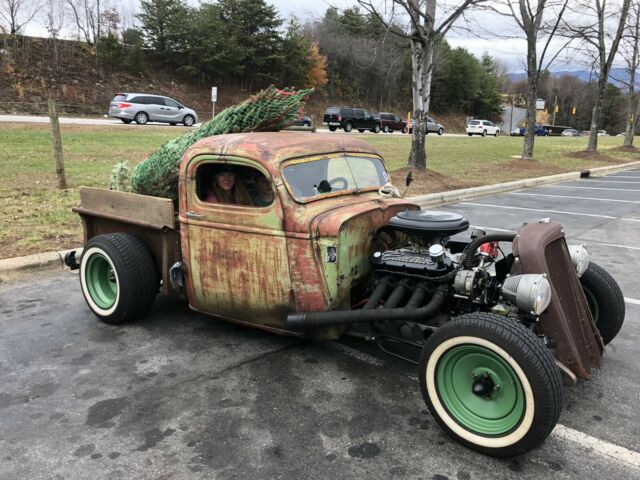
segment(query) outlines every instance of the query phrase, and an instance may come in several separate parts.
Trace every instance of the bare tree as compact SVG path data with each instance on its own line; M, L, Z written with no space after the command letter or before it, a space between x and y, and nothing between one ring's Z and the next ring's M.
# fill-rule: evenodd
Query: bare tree
M592 112L590 130L587 151L593 152L597 151L598 133L598 127L602 114L607 83L613 62L616 56L621 39L625 31L625 27L630 5L630 0L623 0L619 2L604 0L577 0L572 3L571 10L575 14L571 22L566 21L566 15L563 21L563 30L565 34L574 38L579 42L578 46L593 54L594 60L598 67L597 91Z
M23 27L33 20L40 8L40 2L36 0L0 0L0 31L14 35L20 33Z
M634 2L631 6L626 31L621 44L621 54L625 60L627 67L628 78L622 82L626 84L628 91L628 101L624 145L629 146L633 145L637 122L637 118L640 113L640 104L635 91L637 70L640 65L640 2Z
M58 44L57 39L60 32L64 26L65 20L65 13L62 0L45 0L43 6L43 23L52 41L56 70L59 64L58 51Z
M66 0L66 4L81 37L90 45L94 45L101 34L100 23L100 17L104 7L101 0Z
M429 108L431 85L433 70L433 56L435 42L445 36L454 24L469 7L483 3L489 0L462 0L448 6L437 22L436 16L438 0L387 0L383 1L386 10L390 11L390 16L384 16L379 5L375 5L373 0L358 0L358 3L370 13L374 15L393 33L410 40L412 56L412 91L413 117L414 123L412 137L412 143L408 166L420 169L427 169L427 161L425 145L426 121ZM409 18L409 31L392 28L392 23L397 13Z
M527 79L526 102L526 123L522 154L522 158L528 160L533 159L536 119L536 103L538 95L538 86L541 72L547 70L563 49L559 47L554 54L550 54L550 45L558 30L569 0L501 0L496 5L489 7L494 11L502 15L512 17L520 29L524 32L527 43L527 60L526 65ZM546 37L541 52L538 52L538 44L541 36ZM544 22L544 14L554 19L548 26Z

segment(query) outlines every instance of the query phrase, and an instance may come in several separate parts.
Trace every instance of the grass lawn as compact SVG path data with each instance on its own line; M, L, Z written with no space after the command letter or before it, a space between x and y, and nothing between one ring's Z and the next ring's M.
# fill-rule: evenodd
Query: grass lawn
M78 186L106 187L112 166L119 160L128 160L133 167L164 142L187 130L179 127L110 127L62 125L63 145L69 190L61 191L56 190L55 164L49 126L33 124L0 124L0 202L2 225L0 232L0 258L67 248L82 244L82 230L80 218L71 212L71 208L79 203ZM622 144L622 137L603 137L599 139L600 155L585 158L574 154L585 148L587 138L537 138L536 143L536 162L527 162L509 157L520 154L522 138L504 136L496 138L466 137L439 137L430 135L427 139L427 150L430 171L418 173L408 194L413 195L469 186L495 183L640 159L640 153L612 149ZM360 137L367 140L383 153L396 184L401 185L406 171L405 167L410 147L410 136L364 134Z

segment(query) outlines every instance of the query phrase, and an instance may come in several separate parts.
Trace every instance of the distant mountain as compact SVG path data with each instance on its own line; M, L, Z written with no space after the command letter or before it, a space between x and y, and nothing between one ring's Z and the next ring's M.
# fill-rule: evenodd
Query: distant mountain
M597 74L592 72L589 70L562 70L560 71L552 71L551 73L552 77L570 76L577 78L582 81L587 82L597 80ZM613 68L610 73L609 82L618 87L625 87L624 82L630 78L628 71L624 68ZM526 72L520 72L518 73L511 73L507 74L507 78L514 82L526 80ZM640 82L640 73L636 73L636 82Z

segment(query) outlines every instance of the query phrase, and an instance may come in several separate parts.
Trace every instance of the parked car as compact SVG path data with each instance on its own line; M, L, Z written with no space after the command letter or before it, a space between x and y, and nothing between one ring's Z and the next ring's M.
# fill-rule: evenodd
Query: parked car
M295 126L301 126L310 127L314 124L313 123L310 117L306 115L300 115L293 121L292 125Z
M407 122L398 115L392 113L384 112L380 112L378 115L383 133L390 133L394 131L400 131L405 134L407 130Z
M330 131L334 131L340 128L346 132L350 132L355 128L361 133L368 130L378 134L381 130L381 126L380 119L376 119L373 115L366 110L348 107L330 107L324 112L323 123L327 125Z
M466 129L466 133L470 136L475 135L481 135L484 137L488 135L498 136L500 132L500 128L496 126L493 122L486 120L471 120L468 125Z
M562 131L561 136L576 137L581 136L580 132L578 130L569 128L571 129L566 129Z
M149 122L158 122L167 123L174 125L181 123L187 126L192 126L198 121L198 117L195 111L183 105L179 102L169 97L149 94L133 93L117 93L110 103L108 115L115 118L119 118L123 123L128 124L134 121L138 124L144 125Z
M609 136L609 135L606 130L598 130L597 135L598 136Z
M439 123L431 117L427 116L427 129L426 134L431 132L439 134L437 135L441 135L444 133L444 129L443 125ZM414 124L414 120L411 120L409 130L410 133L412 133Z
M223 134L202 139L187 151L180 162L179 205L166 198L95 188L80 187L80 207L73 209L83 218L85 246L78 264L75 250L65 256L65 264L79 271L79 285L90 311L106 324L123 324L117 331L136 333L123 322L138 320L149 312L159 291L182 298L197 312L279 334L333 341L346 333L375 342L382 350L416 364L422 397L437 423L456 440L485 454L504 457L524 454L542 444L557 424L562 408L563 374L574 381L592 379L592 368L602 363L605 346L614 339L625 321L624 295L611 275L592 261L583 245L567 245L563 225L547 220L527 222L516 231L487 233L475 227L469 235L470 220L454 212L422 210L410 200L382 194L389 177L383 158L365 141L325 134L307 135L296 132ZM208 202L206 186L231 165L237 182L264 177L274 194L269 206ZM416 407L414 400L391 394L388 404L399 398L405 413ZM432 430L415 429L414 435L435 435ZM242 342L258 342L257 338L242 334ZM389 375L391 369L380 368L377 375ZM157 335L162 335L162 322L157 322ZM498 242L509 244L505 255ZM275 371L272 380L289 372ZM409 439L408 446L426 443Z
M538 136L547 136L549 132L547 132L549 131L541 126L537 125L535 127L535 135ZM524 136L525 134L526 128L524 127L514 129L511 133L511 136Z

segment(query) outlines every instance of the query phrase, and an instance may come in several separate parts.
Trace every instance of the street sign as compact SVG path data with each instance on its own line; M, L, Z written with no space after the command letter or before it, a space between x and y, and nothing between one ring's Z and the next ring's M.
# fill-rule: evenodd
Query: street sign
M217 103L217 87L213 86L211 90L211 101L215 103L216 101Z

